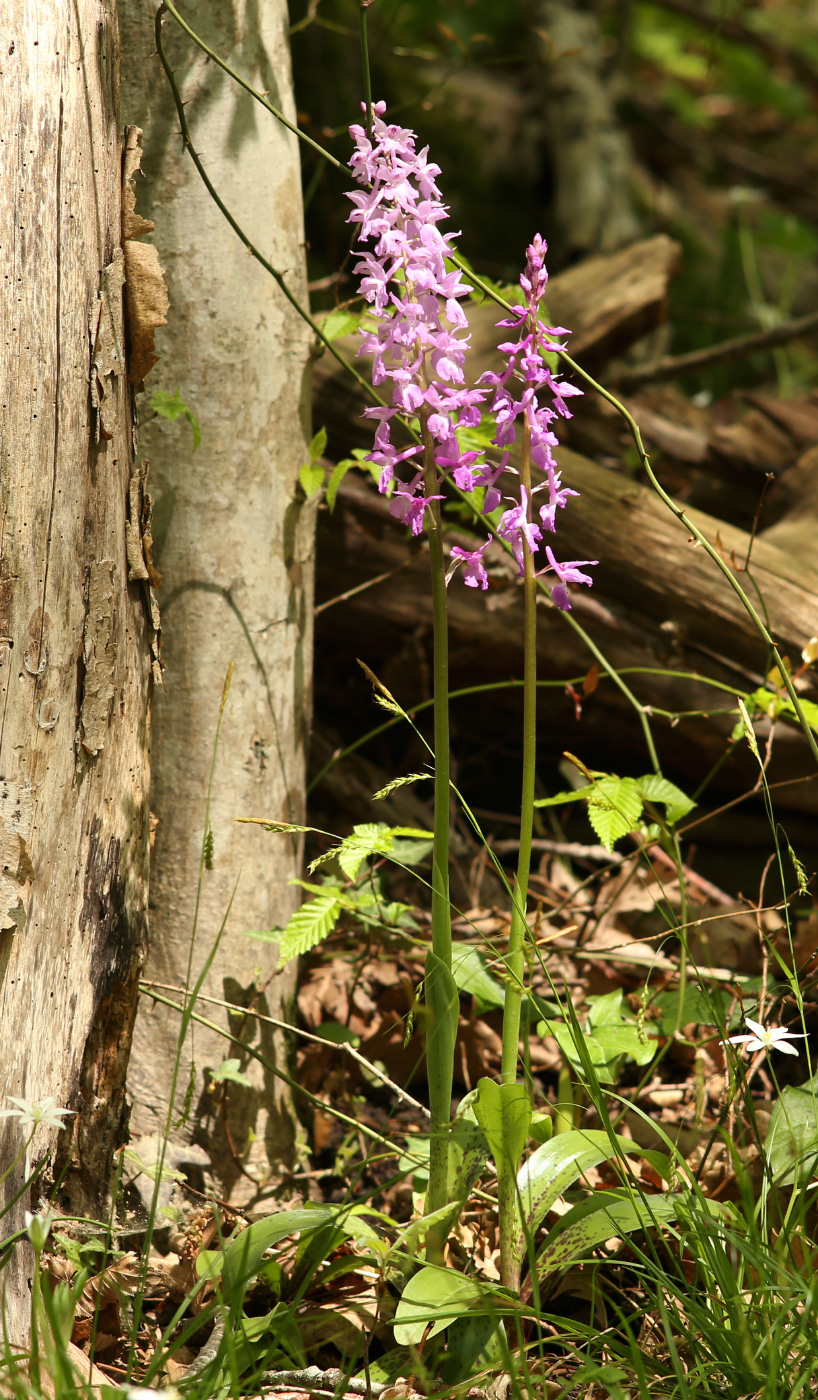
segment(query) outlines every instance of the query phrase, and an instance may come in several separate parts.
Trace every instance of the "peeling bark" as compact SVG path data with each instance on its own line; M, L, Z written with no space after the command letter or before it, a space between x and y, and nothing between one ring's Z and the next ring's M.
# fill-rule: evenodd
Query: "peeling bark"
M116 13L111 0L78 0L63 6L47 0L0 0L0 245L11 294L0 302L0 1095L53 1099L75 1111L70 1130L55 1135L40 1127L31 1152L35 1162L58 1147L65 1170L58 1204L82 1214L101 1209L107 1193L112 1151L120 1140L125 1112L124 1073L146 933L148 832L147 792L151 620L143 584L128 582L126 511L133 458L132 405L127 380L122 298L121 155L118 108L119 61ZM20 1250L2 1276L10 1336L24 1337L28 1311L25 1255ZM25 1139L17 1119L0 1123L0 1167L7 1165ZM20 1225L25 1196L3 1220L4 1235ZM21 1188L19 1171L2 1184L7 1201Z

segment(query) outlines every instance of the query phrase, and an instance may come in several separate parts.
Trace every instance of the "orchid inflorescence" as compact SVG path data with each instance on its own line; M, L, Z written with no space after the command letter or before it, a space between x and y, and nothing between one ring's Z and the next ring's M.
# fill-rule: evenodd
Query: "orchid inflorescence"
M563 486L553 453L558 441L551 427L558 417L572 417L565 401L582 391L554 376L544 356L566 347L554 338L570 334L565 328L544 326L539 314L547 279L544 240L537 234L528 250L526 269L519 282L525 298L499 326L521 332L520 339L499 344L507 362L501 373L485 372L475 387L467 387L464 366L470 338L462 301L473 289L451 261L453 234L443 234L438 226L449 214L436 184L441 169L428 159L428 147L417 153L414 132L383 121L385 102L372 108L372 139L360 124L349 128L356 147L349 163L362 190L350 193L354 208L348 222L360 224L359 242L374 242L374 250L362 250L354 271L361 277L360 292L380 319L376 330L363 331L359 353L372 356L372 385L392 381L392 403L363 411L378 424L369 460L380 468L380 491L392 495L391 513L418 535L424 526L431 503L445 498L437 488L450 479L461 492L486 491L478 512L490 517L506 499L512 501L496 525L497 533L510 544L522 574L526 549L533 556L543 544L543 531L556 532L556 511L578 492ZM529 435L531 461L545 477L529 491L521 483L518 496L503 496L499 483L517 473L509 464L509 449L516 439L518 418ZM547 545L542 571L556 575L551 599L563 611L571 608L567 583L592 584L580 567L597 561L559 563ZM489 580L483 557L492 535L475 551L452 546L447 581L460 566L466 586L487 589ZM483 452L461 448L456 431L480 426L483 405L492 391L493 445L498 451L497 461L486 461ZM398 415L419 421L424 442L399 449L391 440L391 420ZM395 474L403 462L418 468L407 483ZM548 492L537 522L533 496ZM544 389L551 395L553 406L538 401ZM412 461L425 451L426 467Z

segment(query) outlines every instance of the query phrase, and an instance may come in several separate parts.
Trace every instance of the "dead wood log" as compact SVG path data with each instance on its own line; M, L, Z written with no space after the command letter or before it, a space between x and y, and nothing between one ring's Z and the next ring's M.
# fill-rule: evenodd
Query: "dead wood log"
M613 668L628 671L627 682L640 703L658 711L729 710L734 702L695 676L716 679L740 692L762 684L768 663L766 649L738 599L715 566L649 490L563 450L564 474L583 494L560 524L560 557L599 559L594 590L576 589L571 619L546 603L538 620L539 670L544 682L581 678L594 663L594 653L570 625L575 618ZM362 654L406 704L421 698L432 622L426 551L389 517L389 503L366 484L346 478L332 519L322 512L318 549L318 597L328 603L338 594L385 574L376 584L325 610L317 621L317 654L336 678L326 700L335 719L344 699L339 672L355 670L353 657ZM492 584L486 595L452 581L449 597L452 688L504 680L521 675L522 596L508 558L495 541L486 552ZM773 545L757 540L751 555L752 582L740 572L743 587L764 595L773 634L797 666L803 645L818 631L818 578ZM582 713L583 756L599 766L645 762L644 738L633 705L603 672L603 681ZM662 758L677 774L699 781L721 754L735 719L724 713L706 719L656 720ZM818 803L818 785L798 782L808 770L809 756L799 730L780 726L771 780L792 785L781 790L781 803L791 811L814 811ZM560 684L542 694L542 750L555 761L569 741L575 706ZM689 515L739 568L747 557L749 536L697 511ZM741 753L718 791L728 796L753 785L757 775L749 754ZM504 690L489 697L485 715L507 716L519 700ZM316 709L322 714L321 663L319 658ZM452 530L448 543L468 543L469 534Z

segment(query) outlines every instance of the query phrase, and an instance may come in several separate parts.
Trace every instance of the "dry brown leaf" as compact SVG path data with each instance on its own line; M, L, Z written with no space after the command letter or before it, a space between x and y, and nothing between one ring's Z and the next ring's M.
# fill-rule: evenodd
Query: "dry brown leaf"
M154 223L139 216L135 211L136 197L134 178L137 173L141 173L142 145L142 129L136 126L125 127L125 143L123 157L122 222L122 240L140 238L143 234L154 231Z
M129 380L134 385L140 384L159 358L155 348L154 330L165 323L170 305L163 271L160 265L156 247L129 238L124 244L128 322L130 337Z

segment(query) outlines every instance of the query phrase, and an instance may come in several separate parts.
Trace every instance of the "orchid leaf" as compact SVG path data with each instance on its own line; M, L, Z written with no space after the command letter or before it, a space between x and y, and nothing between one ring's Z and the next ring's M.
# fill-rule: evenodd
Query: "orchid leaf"
M523 1084L499 1084L489 1078L482 1078L478 1085L478 1096L474 1106L475 1115L484 1132L499 1175L516 1173L528 1139L532 1113L528 1092Z
M771 1112L764 1150L775 1184L781 1186L805 1181L813 1174L818 1158L818 1121L816 1117L816 1097L818 1093L818 1078L799 1086L785 1086Z
M522 1211L522 1218L517 1219L514 1246L515 1256L521 1263L525 1253L527 1240L538 1227L559 1196L590 1168L619 1154L642 1154L636 1142L620 1137L611 1138L603 1130L572 1130L558 1135L537 1149L523 1165L517 1177L518 1211Z
M425 1267L412 1277L407 1284L397 1307L394 1328L395 1341L400 1345L417 1345L423 1340L427 1327L432 1323L426 1341L445 1330L458 1317L467 1315L481 1296L481 1288L476 1281L449 1269L434 1267Z
M479 949L454 946L452 958L452 973L460 991L475 997L478 1015L487 1010L504 1007L505 1000L505 988L488 970L485 956Z
M559 1271L606 1239L631 1233L637 1230L647 1230L669 1222L675 1217L681 1197L666 1194L639 1198L614 1192L598 1193L584 1201L564 1216L558 1229L552 1232L537 1260L537 1275L541 1280L550 1274Z

